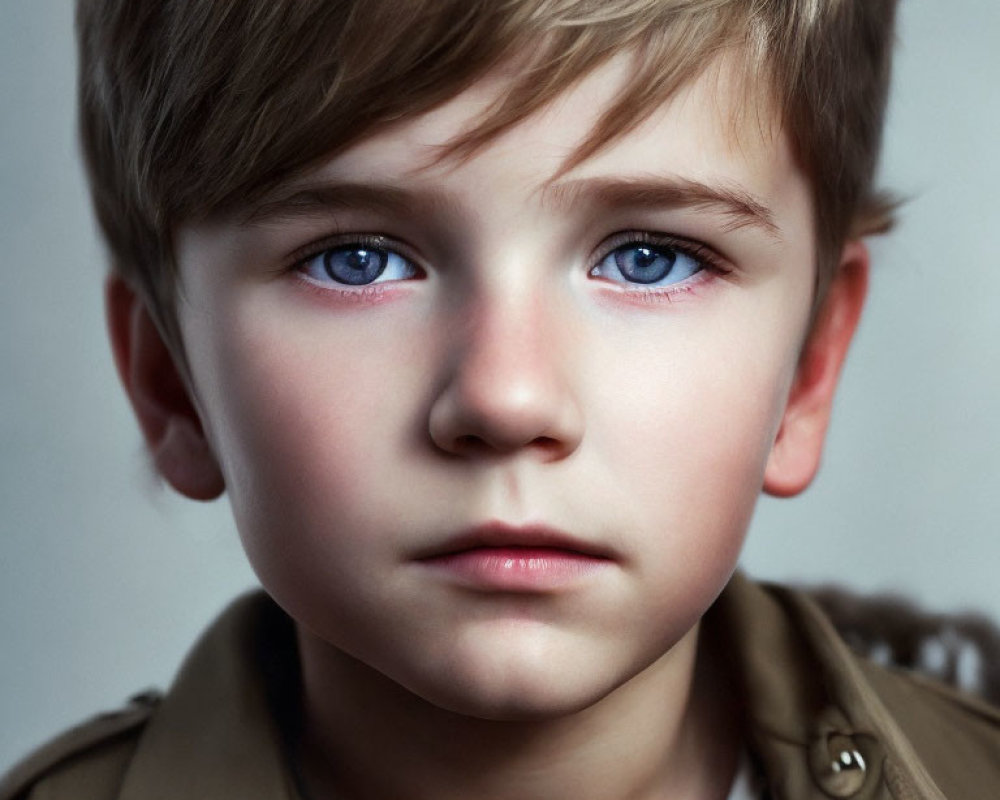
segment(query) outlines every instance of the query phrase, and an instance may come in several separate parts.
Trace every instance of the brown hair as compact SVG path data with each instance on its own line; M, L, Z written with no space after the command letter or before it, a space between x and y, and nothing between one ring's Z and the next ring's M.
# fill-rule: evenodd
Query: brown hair
M889 78L891 43L896 0L78 0L77 20L80 49L80 115L83 147L98 219L111 251L113 267L144 295L168 339L178 345L173 314L176 283L172 238L179 223L252 203L293 175L391 121L423 112L452 98L494 68L517 59L508 93L451 151L468 154L535 111L617 53L633 52L636 66L632 80L570 161L576 164L631 129L721 53L739 53L744 59L744 80L776 108L815 190L819 296L845 239L886 229L891 207L873 188Z

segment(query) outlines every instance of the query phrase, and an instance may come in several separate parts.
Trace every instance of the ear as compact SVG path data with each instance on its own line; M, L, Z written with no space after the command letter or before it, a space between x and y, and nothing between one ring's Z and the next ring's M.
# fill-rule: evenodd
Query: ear
M212 500L224 491L224 481L216 459L206 439L201 422L181 373L143 301L123 279L112 275L107 281L105 289L106 318L117 370L132 405L157 470L177 491L193 499Z
M812 481L818 469L840 371L859 320L867 290L869 266L869 253L862 241L850 241L845 246L837 269L802 350L787 404L765 471L763 489L769 494L780 497L794 496L804 490Z

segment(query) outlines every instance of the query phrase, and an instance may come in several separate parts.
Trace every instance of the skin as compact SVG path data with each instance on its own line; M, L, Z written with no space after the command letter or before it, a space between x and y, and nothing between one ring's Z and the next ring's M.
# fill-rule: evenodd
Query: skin
M836 380L863 301L868 263L864 246L850 242L812 330L814 250L812 193L782 130L752 126L733 139L725 71L710 70L639 127L563 176L559 169L621 83L628 63L617 59L466 161L439 160L437 147L467 128L502 85L484 83L425 116L404 120L330 159L283 194L334 184L389 185L410 194L405 204L361 202L365 192L336 191L337 203L291 210L280 203L179 229L177 241L183 293L178 315L190 372L178 372L140 300L118 279L108 283L109 322L120 371L159 469L177 489L204 499L227 490L245 549L263 585L298 623L307 713L297 757L315 797L726 797L738 743L714 657L699 641L699 621L733 573L758 493L794 494L809 484L817 468ZM476 591L429 567L420 557L471 526L494 522L557 526L608 556L598 569L540 591ZM655 232L660 254L675 246L710 253L710 267L679 253L679 263L696 271L661 289L628 282L610 267L609 252L635 241L637 232ZM337 285L315 255L364 235L379 235L416 266L393 260L395 278L367 288ZM712 186L759 205L757 216L720 203L698 205L606 190L609 182Z

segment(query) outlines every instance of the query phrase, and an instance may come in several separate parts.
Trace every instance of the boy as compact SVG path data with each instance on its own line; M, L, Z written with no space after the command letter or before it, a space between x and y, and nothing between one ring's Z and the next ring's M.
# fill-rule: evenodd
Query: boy
M814 477L837 377L863 302L869 257L858 237L884 228L887 208L871 188L886 90L892 2L366 2L80 3L83 132L98 213L114 257L107 309L118 366L159 472L184 495L207 500L227 491L247 553L268 594L236 605L196 648L171 691L78 731L11 775L5 796L144 797L737 797L984 797L999 783L1000 715L985 705L852 658L813 605L797 594L730 579L758 491L791 496Z

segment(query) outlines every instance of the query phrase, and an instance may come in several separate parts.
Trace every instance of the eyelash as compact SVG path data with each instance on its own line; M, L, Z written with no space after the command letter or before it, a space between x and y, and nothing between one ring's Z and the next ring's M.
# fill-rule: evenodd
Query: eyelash
M638 230L629 230L614 234L606 239L601 248L605 256L614 250L627 245L642 244L671 248L702 263L704 267L721 271L728 271L722 258L709 247L700 241L676 236L669 234Z
M416 279L424 277L424 272L417 260L411 257L407 246L391 238L378 234L345 234L326 238L311 244L292 254L292 268L307 282L324 291L338 291L346 293L356 293L360 290L371 290L391 281L378 281L374 279L368 283L351 284L347 282L339 283L331 276L331 283L306 275L306 268L312 261L326 254L339 250L348 251L352 249L380 251L402 259L413 273L406 279ZM380 277L386 267L376 277Z
M409 255L409 248L396 240L380 234L344 234L327 238L309 245L292 255L292 268L310 283L325 290L352 293L365 289L372 289L390 281L351 285L347 283L327 284L305 274L305 268L311 261L331 251L351 248L376 250L393 254L404 260L414 273L409 279L424 278L424 272L417 260ZM722 275L730 274L731 270L723 259L712 249L699 241L649 231L629 230L613 234L600 245L598 257L590 259L587 275L600 280L596 271L615 251L632 246L673 251L696 262L700 268L695 275L706 271ZM622 287L621 291L644 295L671 295L691 289L688 278L660 287L650 287L638 282L608 280L607 283L617 283Z
M597 279L603 278L597 271L615 252L632 247L638 248L647 247L652 250L669 251L694 261L698 268L692 275L672 283L657 287L649 286L637 281L606 279L608 283L617 284L622 292L648 297L663 296L670 297L679 293L691 291L693 287L690 279L705 272L717 275L728 275L732 270L728 263L711 248L700 241L647 231L632 230L616 233L604 241L598 251L600 255L592 261L593 265L588 271L588 275ZM625 277L619 268L619 273Z

